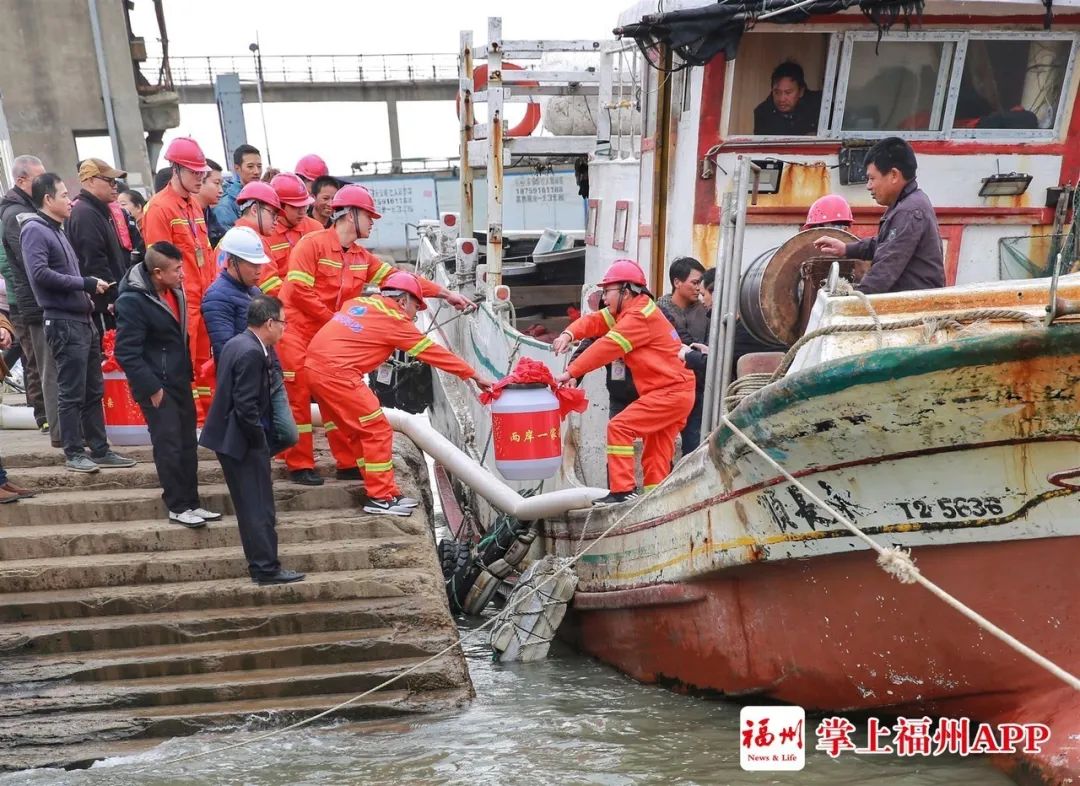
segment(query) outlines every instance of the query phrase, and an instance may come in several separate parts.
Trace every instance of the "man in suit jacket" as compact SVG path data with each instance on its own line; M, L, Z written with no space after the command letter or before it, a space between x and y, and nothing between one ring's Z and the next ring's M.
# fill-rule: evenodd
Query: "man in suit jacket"
M270 361L269 351L282 337L285 327L281 302L276 297L261 295L253 298L248 310L247 330L227 341L217 362L217 387L199 442L202 446L215 451L221 464L236 512L241 539L253 582L262 585L282 584L303 580L304 574L281 568L277 553L276 518L270 467L271 412Z

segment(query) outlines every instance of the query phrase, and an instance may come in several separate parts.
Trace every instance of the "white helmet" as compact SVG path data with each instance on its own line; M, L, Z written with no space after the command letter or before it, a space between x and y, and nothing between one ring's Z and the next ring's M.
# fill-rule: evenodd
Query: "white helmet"
M219 250L254 264L261 265L269 263L271 259L266 255L262 239L254 229L244 226L230 228L221 239L218 246Z

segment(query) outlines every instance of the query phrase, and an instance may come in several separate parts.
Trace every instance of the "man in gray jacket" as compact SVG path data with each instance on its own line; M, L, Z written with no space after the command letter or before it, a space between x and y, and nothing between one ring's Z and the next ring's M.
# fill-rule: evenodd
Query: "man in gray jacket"
M44 431L50 431L54 446L60 446L57 409L56 370L45 338L42 312L33 295L26 272L21 252L19 216L35 212L31 197L32 182L38 176L44 173L45 169L40 159L29 155L22 155L15 158L12 165L13 186L0 200L0 224L2 228L2 244L11 273L12 287L8 294L12 319L23 354L28 402L34 409L38 426Z
M137 462L112 452L108 443L104 423L100 340L91 318L93 308L90 293L103 293L116 283L81 275L77 257L62 229L62 224L71 214L71 203L66 186L57 174L45 173L34 179L31 196L38 212L20 216L21 229L20 242L27 273L35 297L43 310L46 338L57 366L59 420L67 468L73 471L92 473L103 467L131 467ZM84 450L84 442L91 450L89 457Z
M845 244L842 240L822 236L813 245L825 255L872 260L871 267L855 289L868 294L930 289L944 287L945 279L942 242L934 210L927 195L919 189L915 179L917 166L915 154L908 143L897 137L889 137L874 145L866 155L867 188L877 203L887 208L881 219L876 237Z

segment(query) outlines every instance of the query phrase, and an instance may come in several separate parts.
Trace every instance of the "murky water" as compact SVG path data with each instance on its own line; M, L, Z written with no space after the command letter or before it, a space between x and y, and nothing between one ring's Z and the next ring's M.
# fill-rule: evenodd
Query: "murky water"
M647 784L804 784L815 786L861 784L988 786L1012 783L984 759L932 758L915 761L892 756L860 757L844 754L836 760L810 749L804 771L795 773L747 773L740 770L737 745L738 705L677 695L664 689L637 684L605 666L561 648L542 664L493 665L482 637L466 650L478 698L460 712L416 719L305 728L240 748L179 764L164 765L169 759L253 738L261 729L253 726L224 733L176 739L143 754L106 761L82 772L38 771L0 776L0 786L315 786L351 784L494 784L504 785L593 784L600 786Z

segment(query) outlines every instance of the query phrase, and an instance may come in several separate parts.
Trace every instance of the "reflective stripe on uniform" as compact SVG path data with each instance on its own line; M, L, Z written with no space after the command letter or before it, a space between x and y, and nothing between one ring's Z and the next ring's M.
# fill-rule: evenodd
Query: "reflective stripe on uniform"
M349 265L349 270L356 272L366 271L368 269L368 265L364 264L359 264L355 265Z
M386 461L388 462L374 463L366 463L364 468L367 473L378 473L392 471L393 469L393 461Z
M362 302L378 310L384 314L393 318L401 320L405 318L403 314L392 309L383 301L375 298L362 298Z
M302 271L296 270L287 272L286 281L293 281L305 284L309 286L313 287L315 283L315 277Z
M642 314L647 317L651 316L657 310L657 306L655 302L650 300L642 309Z
M283 371L282 373L285 381L294 381L296 376L296 371Z
M620 333L614 330L610 330L606 335L606 337L612 340L623 349L624 352L628 353L632 351L633 347L631 343Z
M357 420L361 423L366 423L371 421L383 415L383 411L380 407L374 411L366 415L360 416Z
M650 484L643 486L643 492L648 492L656 488L659 484Z
M188 223L187 219L183 218L175 218L170 221L170 226L177 225L184 225Z
M326 265L338 269L343 269L343 264L334 260L326 258L321 258L317 261L319 265Z
M261 284L260 283L259 288L264 294L272 290L280 287L283 283L279 276L272 276Z
M599 312L607 325L610 328L614 326L616 321L607 308L603 308Z
M633 445L616 445L608 444L606 447L606 452L609 455L624 456L634 456L634 449Z
M307 423L305 424L297 424L297 428L299 433L311 433L313 428L311 423Z
M409 356L415 357L434 344L433 340L429 337L425 336L412 347L406 351Z
M356 460L356 464L357 466L360 470L364 470L365 468L365 462L363 458L361 457Z
M386 278L388 274L394 270L394 268L384 264L382 268L372 277L370 283L377 286Z
M323 428L325 432L329 432L335 430L337 427L335 423L331 421L328 421L323 424Z
M291 247L289 242L283 243L270 245L270 251L277 251L287 249Z

